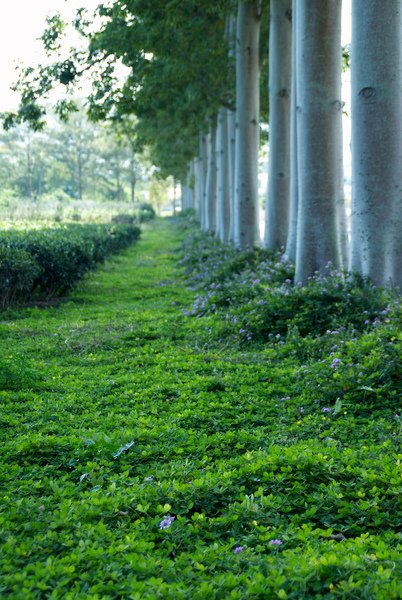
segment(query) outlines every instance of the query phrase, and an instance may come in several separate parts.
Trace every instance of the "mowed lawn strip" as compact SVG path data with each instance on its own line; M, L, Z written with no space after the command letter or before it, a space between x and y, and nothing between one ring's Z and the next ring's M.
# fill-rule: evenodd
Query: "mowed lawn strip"
M0 598L208 598L401 598L400 473L396 422L387 415L331 417L320 410L304 413L298 395L300 365L274 347L244 350L225 341L208 343L208 330L216 325L214 318L192 319L182 314L195 295L183 285L176 252L186 230L162 220L146 227L140 242L86 278L69 298L58 306L22 308L0 314L1 412Z

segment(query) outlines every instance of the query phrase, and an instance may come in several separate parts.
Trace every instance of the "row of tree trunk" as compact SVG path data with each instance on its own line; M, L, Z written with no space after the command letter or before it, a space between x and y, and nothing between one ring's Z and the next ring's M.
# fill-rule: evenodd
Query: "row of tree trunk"
M342 64L341 29L342 0L321 3L316 0L292 0L274 0L270 0L269 83L269 162L264 245L275 250L282 248L296 264L296 280L305 283L315 272L323 272L330 262L335 268L354 270L373 279L376 284L402 286L402 5L400 0L352 0L352 36L351 61L352 99L352 211L349 240L344 198L341 82ZM200 133L199 153L190 166L185 189L185 207L194 206L202 229L215 232L223 242L243 248L260 243L258 205L259 103L259 51L260 5L258 0L239 0L237 11L228 21L228 53L235 57L236 94L234 110L222 107L217 115L211 116L208 128Z

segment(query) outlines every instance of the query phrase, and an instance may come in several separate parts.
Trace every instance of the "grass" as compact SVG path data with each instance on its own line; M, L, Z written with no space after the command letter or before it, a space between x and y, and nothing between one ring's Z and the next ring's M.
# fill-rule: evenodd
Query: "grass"
M178 264L177 248L187 231L168 222L158 221L146 227L140 242L82 281L68 299L57 306L21 308L0 314L1 487L0 524L0 597L18 599L113 599L224 599L307 598L402 598L402 580L400 518L401 462L398 382L382 361L379 349L402 339L394 325L383 325L355 341L347 339L339 368L331 368L331 359L316 361L313 341L243 345L226 336L216 313L197 319L185 315L196 294L185 286ZM353 374L361 365L368 377L357 385Z

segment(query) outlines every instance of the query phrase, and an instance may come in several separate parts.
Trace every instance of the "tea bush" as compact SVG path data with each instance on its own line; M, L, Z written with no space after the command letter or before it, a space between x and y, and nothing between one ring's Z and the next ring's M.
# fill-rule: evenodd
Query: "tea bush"
M34 283L40 272L40 267L33 257L23 248L17 248L11 243L0 243L0 308L4 308L19 298L26 297L34 287Z
M14 301L26 299L36 293L46 296L65 294L85 273L94 268L108 256L125 248L139 238L139 228L134 225L118 225L70 224L57 226L27 229L6 229L0 235L0 304L3 309Z
M142 203L141 203L137 211L136 212L136 216L139 222L142 223L155 219L156 215L156 214L155 210L151 203L144 202Z

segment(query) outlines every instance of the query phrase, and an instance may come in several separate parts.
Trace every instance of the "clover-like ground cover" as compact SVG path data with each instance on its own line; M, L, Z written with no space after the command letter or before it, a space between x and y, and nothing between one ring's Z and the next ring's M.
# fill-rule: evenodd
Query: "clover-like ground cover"
M215 335L222 325L216 313L199 318L186 316L196 294L184 286L176 250L186 232L178 226L159 221L147 227L139 243L84 280L68 300L56 307L19 309L0 314L1 486L0 523L0 598L104 599L113 598L147 599L342 598L402 598L402 541L400 529L401 460L398 380L390 363L400 360L401 335L391 322L346 342L334 358L323 340L324 355L317 361L317 342L290 335L283 343L237 344L235 338ZM381 348L388 348L387 360L381 362Z

